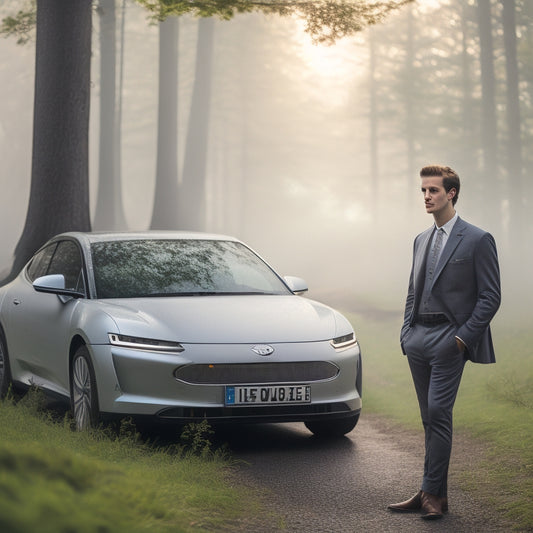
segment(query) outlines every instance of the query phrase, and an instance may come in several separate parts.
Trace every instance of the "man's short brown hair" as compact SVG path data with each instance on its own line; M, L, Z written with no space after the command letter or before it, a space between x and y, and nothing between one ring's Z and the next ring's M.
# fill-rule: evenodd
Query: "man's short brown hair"
M451 168L447 166L437 165L430 165L422 168L420 172L420 177L443 177L443 185L447 193L452 189L455 189L456 193L452 199L452 205L455 205L459 197L460 185L460 179L458 174Z

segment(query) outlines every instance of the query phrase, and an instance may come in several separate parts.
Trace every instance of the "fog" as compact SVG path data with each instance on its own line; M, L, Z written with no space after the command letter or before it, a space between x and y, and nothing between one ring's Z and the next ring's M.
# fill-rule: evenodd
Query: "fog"
M532 189L525 178L533 168L530 146L533 133L533 9L524 2L517 2L522 177L510 173L508 142L512 126L507 120L508 90L500 3L493 2L492 23L498 160L489 173L483 142L484 126L480 62L474 1L423 1L390 15L383 23L329 46L313 44L301 20L256 14L236 16L232 21L215 20L210 104L206 111L209 128L206 157L206 231L239 236L282 274L302 276L310 286L309 296L354 310L379 308L401 313L406 292L414 236L433 222L424 210L418 175L420 167L435 162L452 166L463 179L457 210L461 217L492 232L496 236L502 269L504 308L524 310L531 297L532 229L526 217ZM159 29L148 21L146 11L129 1L125 13L121 146L120 152L122 201L128 229L143 230L150 226L156 179ZM0 191L0 269L7 267L24 225L30 188L35 40L21 47L13 37L0 39ZM187 138L195 72L198 20L184 16L179 22L177 166L181 174L187 148ZM91 211L94 216L98 194L100 64L99 19L94 12L90 138L90 179ZM512 241L519 220L520 246Z

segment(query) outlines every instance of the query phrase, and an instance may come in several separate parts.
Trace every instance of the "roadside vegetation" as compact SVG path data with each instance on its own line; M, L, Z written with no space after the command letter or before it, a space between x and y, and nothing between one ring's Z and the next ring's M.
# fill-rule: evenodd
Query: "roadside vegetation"
M139 532L144 531L173 532L237 530L242 518L254 514L255 505L248 493L230 483L232 463L224 450L213 451L210 440L210 428L206 423L189 425L181 435L176 434L176 445L163 446L142 442L132 423L124 420L120 426L80 433L72 430L72 422L67 416L62 420L55 419L51 411L42 410L42 398L39 392L32 391L16 404L10 399L0 403L0 531L7 533L38 531L45 533L78 532Z
M475 471L464 471L459 474L460 483L465 490L475 491L477 495L499 510L521 530L533 530L533 397L533 364L531 358L531 347L533 343L533 332L529 325L504 316L498 316L493 328L497 361L496 365L466 365L454 412L454 431L479 440L486 454L481 464L475 464ZM407 362L401 354L399 343L401 314L390 314L372 320L362 314L350 316L362 345L364 381L364 412L384 415L394 423L421 431L418 406Z

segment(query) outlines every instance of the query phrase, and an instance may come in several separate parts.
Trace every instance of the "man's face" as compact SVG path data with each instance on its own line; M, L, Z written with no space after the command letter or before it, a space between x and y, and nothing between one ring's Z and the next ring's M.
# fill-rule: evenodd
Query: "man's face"
M426 212L434 215L444 212L452 207L452 199L454 195L454 189L447 193L443 185L443 177L422 177L421 182L422 180L421 190L424 196L424 200L426 208Z

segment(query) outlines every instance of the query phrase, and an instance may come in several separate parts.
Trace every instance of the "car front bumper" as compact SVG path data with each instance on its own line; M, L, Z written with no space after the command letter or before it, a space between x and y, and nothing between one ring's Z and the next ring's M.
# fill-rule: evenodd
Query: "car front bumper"
M151 352L106 345L91 345L98 388L99 407L101 412L114 415L150 416L167 421L192 421L197 420L262 422L303 421L349 417L361 411L362 404L361 395L361 352L358 343L337 352L327 340L321 342L270 344L275 348L273 356L264 357L251 353L250 344L198 345L184 345L184 352L175 354ZM230 406L226 404L226 386L248 386L309 385L311 398L309 403L276 403Z

